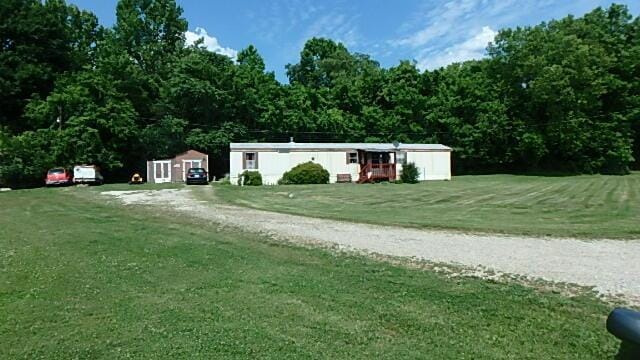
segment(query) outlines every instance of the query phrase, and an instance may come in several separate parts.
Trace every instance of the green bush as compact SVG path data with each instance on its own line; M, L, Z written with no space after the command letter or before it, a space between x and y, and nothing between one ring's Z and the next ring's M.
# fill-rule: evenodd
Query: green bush
M282 178L277 183L283 185L290 184L325 184L329 183L330 173L319 164L311 162L308 162L297 165L290 170L284 173Z
M22 188L43 185L43 180L48 169L57 165L53 151L46 151L52 148L51 139L51 131L45 129L34 132L28 131L16 136L12 137L0 132L0 187L8 186L14 188Z
M418 182L419 174L419 170L416 166L415 164L410 162L411 163L404 164L402 168L402 171L400 177L401 182L404 183L414 184Z
M240 175L238 181L238 185L251 186L260 186L263 184L262 179L262 177L259 171L252 171L246 170L241 174Z

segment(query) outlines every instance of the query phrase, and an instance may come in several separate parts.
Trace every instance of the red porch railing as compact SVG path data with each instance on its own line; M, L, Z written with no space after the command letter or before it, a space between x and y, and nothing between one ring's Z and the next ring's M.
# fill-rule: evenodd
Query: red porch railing
M367 163L361 167L358 181L359 183L372 182L379 180L395 181L396 177L396 164L392 163Z

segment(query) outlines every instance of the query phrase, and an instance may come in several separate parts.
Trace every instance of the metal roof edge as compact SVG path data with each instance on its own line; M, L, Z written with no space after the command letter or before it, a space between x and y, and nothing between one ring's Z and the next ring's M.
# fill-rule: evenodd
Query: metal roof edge
M252 149L271 150L309 150L313 149L326 150L343 150L348 149L371 150L429 150L452 151L452 148L442 144L399 144L397 147L390 143L230 143L230 150Z

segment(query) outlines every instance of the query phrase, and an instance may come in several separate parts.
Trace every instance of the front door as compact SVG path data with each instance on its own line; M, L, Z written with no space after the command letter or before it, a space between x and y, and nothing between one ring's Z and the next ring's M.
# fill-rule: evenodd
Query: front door
M187 171L191 168L201 168L202 166L202 161L200 160L183 160L183 181L186 181L186 177Z
M170 161L153 161L154 171L154 183L166 183L171 181L171 176L170 172L171 168L170 165Z

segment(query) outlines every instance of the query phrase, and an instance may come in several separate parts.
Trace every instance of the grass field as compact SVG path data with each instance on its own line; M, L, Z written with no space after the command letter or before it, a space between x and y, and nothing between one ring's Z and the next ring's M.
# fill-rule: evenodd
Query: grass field
M640 238L640 172L627 176L599 176L545 177L507 175L461 176L446 182L435 181L416 184L369 184L301 185L252 187L219 186L215 189L217 197L229 203L261 209L296 214L376 224L453 229L469 231L593 238Z
M604 330L604 320L610 308L588 294L571 298L514 284L501 284L475 279L455 278L356 256L275 243L253 235L204 224L186 217L155 213L144 207L126 207L97 200L96 188L33 189L0 194L0 358L106 358L313 358L552 359L601 359L616 355L618 342Z

